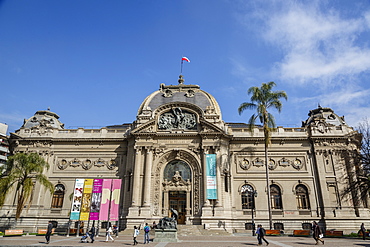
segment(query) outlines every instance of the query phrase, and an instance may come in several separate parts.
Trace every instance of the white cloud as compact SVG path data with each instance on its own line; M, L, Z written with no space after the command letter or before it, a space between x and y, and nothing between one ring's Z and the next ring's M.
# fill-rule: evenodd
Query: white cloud
M370 70L370 46L365 42L360 45L358 41L364 32L369 32L370 15L369 12L363 14L352 18L345 18L341 16L339 11L333 9L329 9L317 2L306 4L280 2L280 6L273 5L274 9L268 10L262 14L256 10L264 25L261 35L266 42L274 45L283 51L283 57L281 61L276 61L274 71L283 81L304 84L315 82L328 86L331 82L339 77L350 76Z

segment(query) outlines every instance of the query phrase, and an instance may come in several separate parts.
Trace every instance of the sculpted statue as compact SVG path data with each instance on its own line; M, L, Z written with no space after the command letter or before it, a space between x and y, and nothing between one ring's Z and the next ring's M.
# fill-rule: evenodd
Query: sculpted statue
M178 213L176 209L171 208L171 213L172 211L171 217L165 217L160 220L158 226L157 224L157 229L177 229L177 225Z

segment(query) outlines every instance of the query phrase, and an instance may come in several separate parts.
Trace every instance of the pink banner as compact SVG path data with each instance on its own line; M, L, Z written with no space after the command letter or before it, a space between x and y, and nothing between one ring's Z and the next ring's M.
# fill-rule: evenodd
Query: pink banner
M102 192L101 203L99 216L99 220L103 221L107 221L108 219L110 204L111 187L112 183L112 179L103 179Z
M121 187L121 179L113 179L112 190L111 202L110 211L110 215L109 220L112 221L118 221L119 219L119 203Z
M103 179L94 179L91 202L90 215L90 220L99 220L99 214L100 210L101 202L102 191Z

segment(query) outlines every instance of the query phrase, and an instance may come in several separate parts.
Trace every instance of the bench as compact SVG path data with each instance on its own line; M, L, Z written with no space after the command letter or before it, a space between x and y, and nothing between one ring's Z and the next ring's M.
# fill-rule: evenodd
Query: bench
M274 235L280 235L280 230L264 230L266 231L266 235L271 235L269 236Z
M23 229L8 229L10 230L5 230L5 232L4 236L18 236L23 235Z
M334 237L342 237L343 235L343 231L332 231L326 230L325 235L325 236L329 237L327 236Z
M41 235L46 235L47 229L38 229L38 233L36 234ZM52 234L54 234L54 227L52 230Z
M294 230L293 232L293 236L310 236L311 231L309 230Z

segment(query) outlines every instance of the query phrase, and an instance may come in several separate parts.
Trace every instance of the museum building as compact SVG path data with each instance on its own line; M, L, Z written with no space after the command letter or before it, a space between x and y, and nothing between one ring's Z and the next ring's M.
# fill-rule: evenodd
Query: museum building
M121 179L121 191L119 199L119 219L116 223L122 230L146 222L151 223L169 215L171 207L179 212L178 225L202 225L206 229L232 232L252 228L252 223L262 224L267 228L269 224L269 216L265 164L264 134L261 126L255 126L252 132L245 123L228 123L223 121L220 108L215 98L197 85L185 84L181 74L176 85L160 84L160 88L145 98L138 110L134 123L103 127L99 129L65 129L57 114L48 110L37 111L35 115L25 120L20 129L10 135L10 148L12 152L37 152L51 165L45 173L56 188L52 196L36 183L31 207L23 212L17 226L31 231L46 225L48 220L57 221L59 227L66 227L69 223L72 202L70 196L74 191L76 179ZM361 223L370 224L368 198L360 198L360 191L345 192L350 181L355 181L359 166L350 154L359 150L361 135L351 127L331 109L320 106L316 109L311 110L300 128L277 127L272 134L268 163L271 195L270 200L273 228L289 233L297 229L309 229L314 219L327 229L348 232L358 230ZM0 227L10 226L15 219L14 190L0 210ZM210 154L215 158L214 180L210 180L207 172L207 158ZM207 194L211 181L215 193L212 198Z

